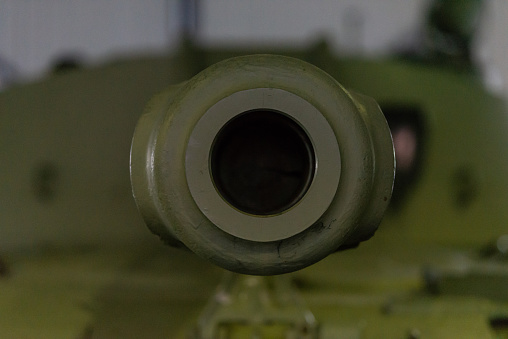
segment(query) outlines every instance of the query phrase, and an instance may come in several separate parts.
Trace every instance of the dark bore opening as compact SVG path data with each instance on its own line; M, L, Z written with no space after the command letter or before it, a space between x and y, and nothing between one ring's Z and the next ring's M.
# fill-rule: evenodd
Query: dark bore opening
M310 139L301 126L292 119L280 112L262 109L258 110L248 111L233 118L221 129L217 135L212 148L210 166L213 180L217 190L228 203L242 212L255 215L272 215L280 213L290 208L298 202L308 190L314 175L315 163L315 157Z

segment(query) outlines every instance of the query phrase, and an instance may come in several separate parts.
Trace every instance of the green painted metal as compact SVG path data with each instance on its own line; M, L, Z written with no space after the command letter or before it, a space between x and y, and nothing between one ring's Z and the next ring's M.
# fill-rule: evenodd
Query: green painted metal
M348 92L328 75L310 64L293 58L268 55L254 55L229 59L208 68L180 86L174 87L150 103L136 128L131 153L131 174L134 196L147 224L157 234L171 243L181 242L196 253L227 269L248 274L280 274L300 269L311 264L342 247L356 246L360 241L370 238L377 227L390 200L394 173L394 153L388 126L379 108L372 99ZM267 145L262 138L275 138L270 133L277 134L292 121L296 122L308 136L308 147L313 154L311 175L297 180L309 180L309 186L293 204L276 213L265 215L252 213L230 204L218 188L220 183L210 170L214 166L212 154L218 143L217 137L225 126L235 119L245 117L246 112L265 118L244 146L233 151L234 157L225 164L227 173L225 179L242 186L243 190L268 191L265 195L246 198L246 192L237 193L242 201L270 198L284 192L285 187L273 188L277 181L294 181L296 169L284 163L278 164L277 157L288 157L289 148L285 147L269 160L263 156L278 143ZM274 121L265 119L280 114L288 118L274 128ZM262 148L251 149L250 143L262 142ZM249 167L243 170L243 162Z
M204 311L225 271L187 251L166 246L148 232L132 198L128 169L130 145L135 126L150 98L170 85L180 83L222 59L262 51L212 50L186 46L174 56L122 61L97 68L71 71L24 86L14 87L0 93L0 279L0 336L10 338L188 338ZM489 92L473 69L421 59L345 60L333 56L322 43L303 51L272 51L301 59L324 70L347 88L375 98L389 120L394 116L419 116L413 120L420 128L417 168L399 201L389 209L374 237L353 250L331 255L311 266L286 276L298 289L306 309L316 318L320 338L507 338L508 316L506 293L508 270L503 242L506 232L508 185L506 177L508 162L506 109L504 101ZM153 103L166 100L163 93Z

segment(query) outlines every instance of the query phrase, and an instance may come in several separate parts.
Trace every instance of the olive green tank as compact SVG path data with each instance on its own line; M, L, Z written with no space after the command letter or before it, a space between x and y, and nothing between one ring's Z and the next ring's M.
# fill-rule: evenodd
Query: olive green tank
M186 42L174 55L117 61L99 67L61 72L35 83L9 88L0 94L0 337L19 338L508 338L508 213L505 207L508 197L508 124L505 102L487 89L471 61L470 44L478 1L470 1L470 12L450 1L437 1L429 20L429 45L422 50L379 60L337 58L322 42L304 50L218 50L202 48ZM450 50L438 43L443 36L455 42ZM460 19L460 25L445 26L449 16ZM392 192L394 157L397 164ZM269 141L257 138L260 129ZM248 180L230 179L247 174Z

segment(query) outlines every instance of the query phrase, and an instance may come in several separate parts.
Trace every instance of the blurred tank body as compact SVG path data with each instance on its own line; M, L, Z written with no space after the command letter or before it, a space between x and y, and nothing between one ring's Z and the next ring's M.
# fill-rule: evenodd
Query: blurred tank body
M127 209L133 214L113 213L106 203L119 199L133 207L129 186L129 172L123 166L128 159L130 144L129 140L145 104L152 95L171 84L187 79L208 65L231 56L249 54L253 51L207 51L197 48L186 48L175 56L132 61L125 61L95 69L87 69L54 76L42 82L8 89L1 95L3 156L7 159L1 169L5 179L2 194L6 195L1 214L4 233L0 240L4 249L29 246L63 240L79 243L101 239L113 240L118 235L114 226L126 227L119 237L143 234L140 219L133 208ZM391 124L391 111L398 117L405 115L418 131L418 147L415 156L416 170L398 207L388 214L386 224L399 224L398 231L407 232L420 240L437 240L463 245L490 240L505 229L502 215L506 193L499 181L507 167L505 144L505 108L503 100L485 90L480 79L475 73L428 65L422 62L398 60L374 61L353 59L345 60L336 58L320 45L307 51L276 51L276 53L297 57L320 67L348 88L375 98ZM424 206L439 213L418 214ZM69 229L68 225L82 222L82 226ZM102 221L93 216L101 209ZM475 227L483 222L490 227ZM396 179L394 196L398 196ZM53 174L43 175L49 169Z

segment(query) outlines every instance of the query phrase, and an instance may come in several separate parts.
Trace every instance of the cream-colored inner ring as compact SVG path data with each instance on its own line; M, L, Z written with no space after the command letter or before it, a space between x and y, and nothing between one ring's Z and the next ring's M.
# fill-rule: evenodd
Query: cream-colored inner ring
M195 126L191 134L186 151L186 175L190 192L198 207L209 220L225 232L240 238L253 241L275 241L290 237L301 232L316 222L328 208L335 195L340 176L340 155L336 137L328 122L316 108L304 99L292 93L280 89L258 88L237 92L225 98L208 109ZM228 176L228 160L222 162L221 168L217 170L217 163L221 163L216 156L218 146L226 149L226 153L230 152L237 153L229 156L248 159L243 161L243 166L257 156L258 164L271 159L278 163L275 167L279 174L286 171L287 162L297 166L295 174L288 170L282 177L294 176L293 183L289 183L289 192L281 192L282 196L275 204L268 201L256 201L248 207L242 206L242 190L249 190L248 180L238 185L232 184L235 191L232 195L225 192L223 179L219 179L218 173ZM227 132L237 136L229 140L223 140L225 128L241 120L247 113L252 115L245 123L251 123L256 120L256 111L261 120L256 122L254 128L261 128L268 115L272 114L278 122L274 123L269 134L272 141L284 144L285 135L291 139L286 145L271 145L260 139L253 149L244 141L244 146L227 144L243 138L234 128ZM266 192L245 192L249 199L269 199L270 190L287 190L288 185L278 183L279 187L265 187ZM252 171L271 171L273 163L253 166ZM269 178L260 186L253 183L252 188L267 186L273 178ZM246 127L245 135L255 135L255 131ZM284 158L284 153L290 158L274 160L279 156ZM254 173L251 178L255 178L264 173ZM267 148L266 155L258 148ZM250 172L244 167L244 174ZM290 145L298 142L302 145Z

